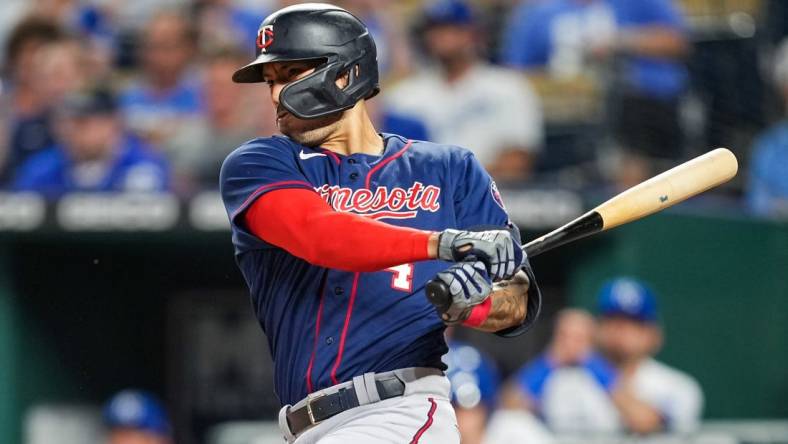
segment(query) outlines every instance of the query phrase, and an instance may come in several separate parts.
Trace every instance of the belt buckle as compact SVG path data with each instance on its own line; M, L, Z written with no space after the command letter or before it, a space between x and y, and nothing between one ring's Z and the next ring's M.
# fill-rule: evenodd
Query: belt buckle
M316 421L314 415L312 408L312 402L316 401L316 400L326 396L324 393L319 393L317 394L308 394L306 404L307 413L311 424L315 425L323 421Z

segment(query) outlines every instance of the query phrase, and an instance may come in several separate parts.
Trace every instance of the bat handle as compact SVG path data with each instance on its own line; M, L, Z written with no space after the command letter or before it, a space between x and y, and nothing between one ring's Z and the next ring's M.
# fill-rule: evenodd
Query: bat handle
M431 279L426 285L425 289L427 297L431 304L436 308L439 313L443 313L451 306L452 300L448 286L442 281L435 279Z

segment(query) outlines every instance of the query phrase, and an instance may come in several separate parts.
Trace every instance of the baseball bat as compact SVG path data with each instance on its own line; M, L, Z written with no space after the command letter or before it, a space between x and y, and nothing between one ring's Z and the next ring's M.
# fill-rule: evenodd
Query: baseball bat
M738 163L734 154L728 149L718 148L675 167L637 185L619 194L572 221L522 246L523 250L529 258L563 245L599 232L607 230L644 217L667 208L728 181L736 175L738 168ZM426 293L429 301L442 312L452 303L448 287L441 281L433 279L426 284Z

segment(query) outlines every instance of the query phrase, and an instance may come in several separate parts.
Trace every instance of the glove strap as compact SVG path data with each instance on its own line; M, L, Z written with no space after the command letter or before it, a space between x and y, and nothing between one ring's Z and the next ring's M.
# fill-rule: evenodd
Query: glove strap
M473 307L469 316L463 323L464 326L475 328L481 326L487 319L491 310L492 306L492 298L489 297L480 304Z

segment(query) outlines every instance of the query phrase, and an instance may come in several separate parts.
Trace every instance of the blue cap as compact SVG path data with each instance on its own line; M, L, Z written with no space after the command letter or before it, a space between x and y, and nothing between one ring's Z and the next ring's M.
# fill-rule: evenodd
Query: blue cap
M107 402L104 409L104 421L109 428L122 428L140 430L166 437L170 435L170 425L164 408L158 399L150 393L136 390L125 390L118 393Z
M644 322L657 322L657 305L654 293L644 284L634 279L628 278L618 278L606 283L599 292L598 312L601 317L621 316Z
M424 10L424 18L425 22L428 26L433 25L468 25L474 23L474 15L472 9L466 2L459 0L437 0L429 3Z

